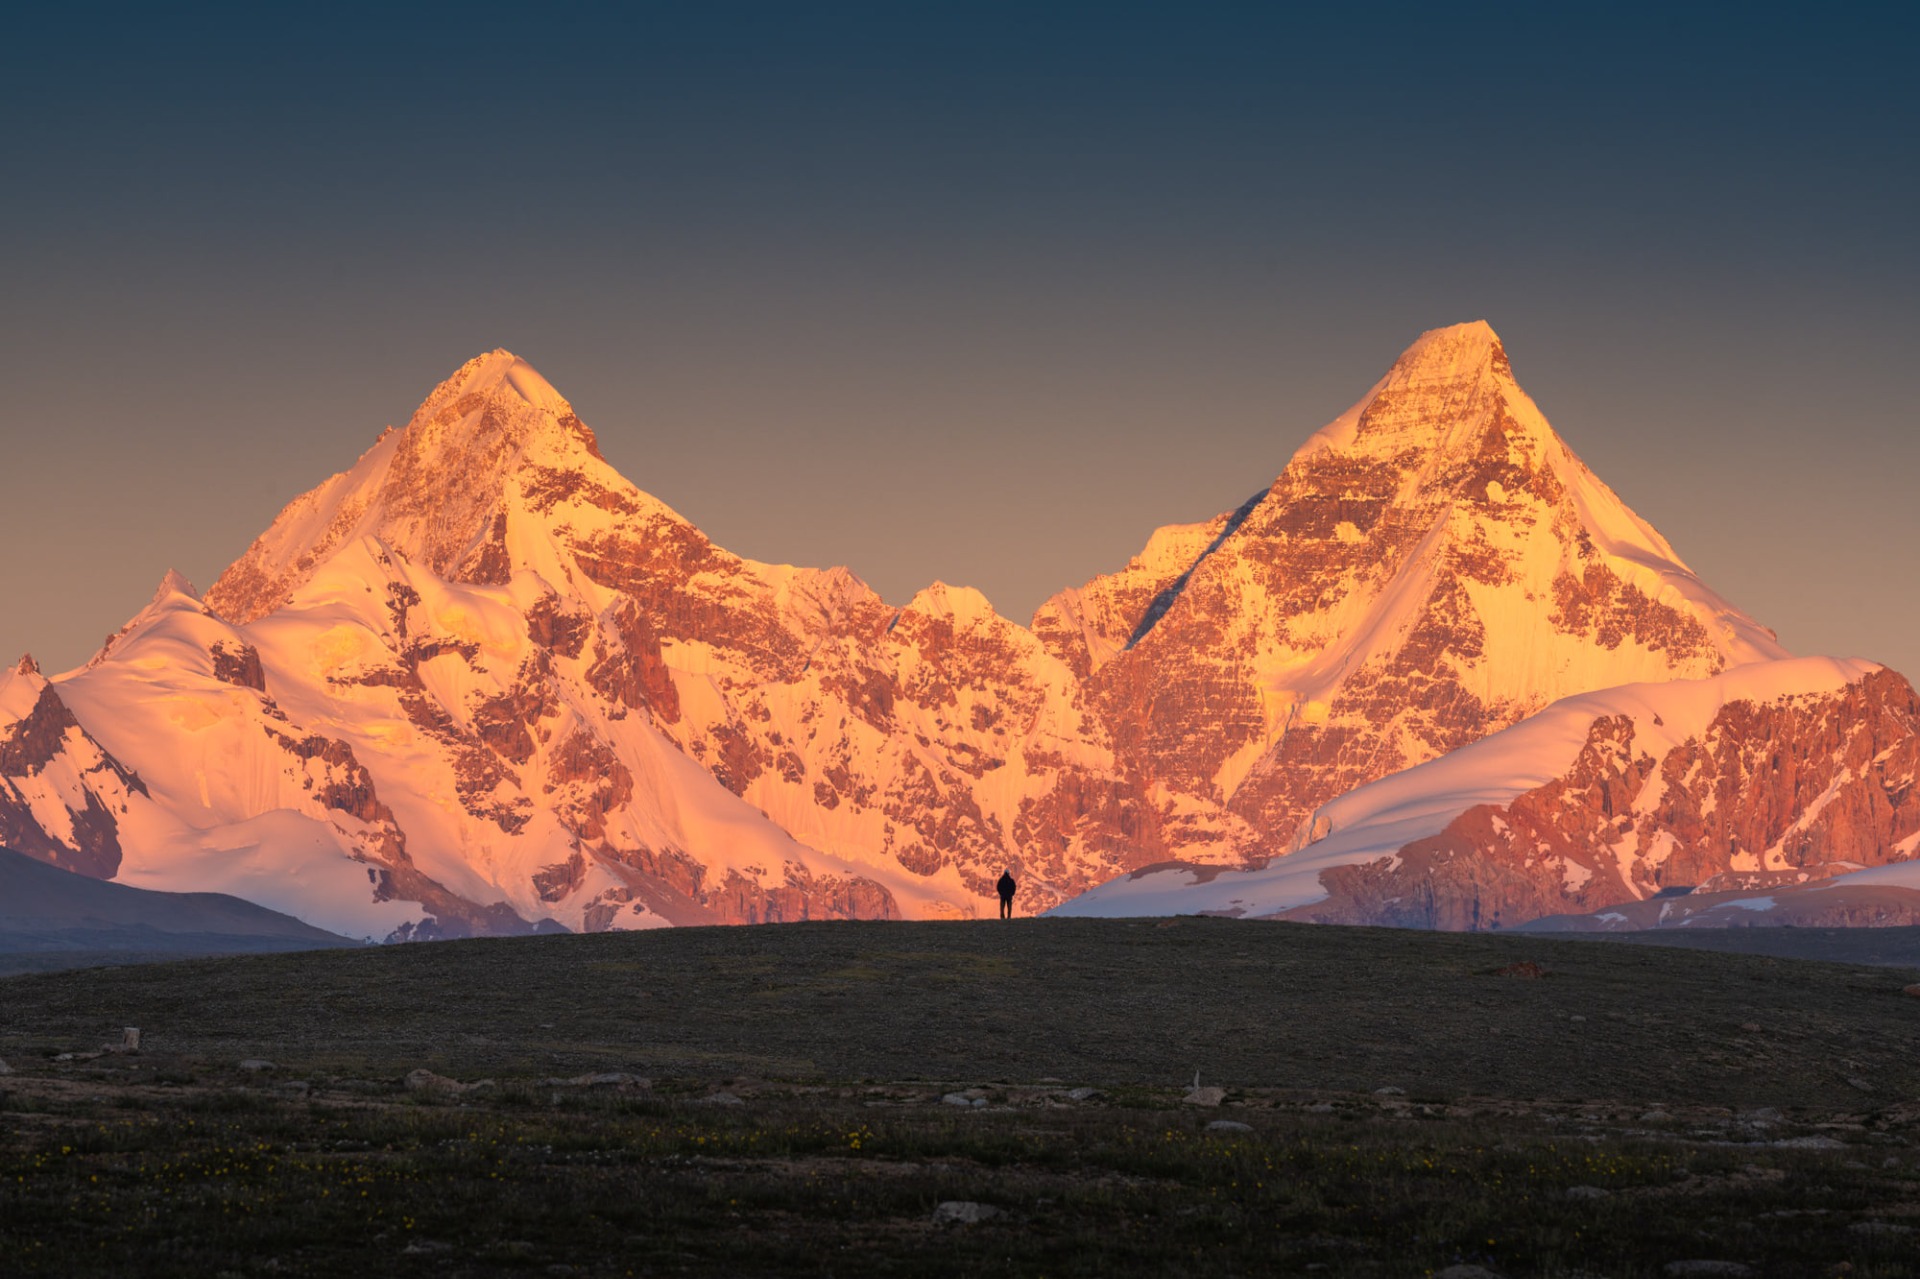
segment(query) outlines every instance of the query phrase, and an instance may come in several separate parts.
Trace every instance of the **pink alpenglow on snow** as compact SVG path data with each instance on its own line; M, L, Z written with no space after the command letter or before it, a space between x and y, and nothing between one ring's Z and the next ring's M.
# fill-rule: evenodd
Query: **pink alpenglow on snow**
M1732 893L1747 910L1773 908L1772 890L1887 877L1887 882L1920 887L1911 859L1920 840L1920 806L1912 798L1920 754L1920 700L1902 677L1868 662L1805 657L1745 665L1706 679L1631 685L1568 698L1505 731L1432 762L1360 788L1316 811L1292 851L1257 870L1223 872L1183 866L1153 868L1113 881L1055 909L1062 916L1112 916L1192 913L1450 928L1494 928L1565 913L1647 904L1619 917L1647 926ZM1650 900L1673 888L1697 889L1700 898L1666 899L1655 909Z
M1354 788L1451 755L1572 695L1670 680L1753 680L1786 657L1769 631L1718 597L1560 441L1522 390L1492 329L1477 322L1424 334L1355 407L1305 441L1272 484L1213 521L1162 528L1126 567L1055 596L1022 628L972 589L938 583L891 605L848 570L759 563L731 554L610 466L567 401L521 358L498 350L469 361L347 470L296 499L201 598L177 576L83 668L49 678L25 667L0 682L0 837L30 856L143 887L229 892L350 936L410 937L846 917L972 918L995 910L994 879L1010 866L1035 910L1155 864L1181 860L1234 885L1263 862L1283 877L1334 848L1305 842ZM1451 887L1417 922L1464 927L1584 897L1490 889L1468 906ZM1587 869L1592 894L1640 895L1673 859L1649 848ZM1316 892L1354 917L1392 917L1391 893L1361 883ZM1571 760L1562 726L1519 780L1547 785ZM1795 669L1836 697L1863 681L1819 663ZM1579 878L1569 865L1502 867L1502 876ZM1768 851L1742 843L1726 870ZM1077 910L1117 901L1109 886Z

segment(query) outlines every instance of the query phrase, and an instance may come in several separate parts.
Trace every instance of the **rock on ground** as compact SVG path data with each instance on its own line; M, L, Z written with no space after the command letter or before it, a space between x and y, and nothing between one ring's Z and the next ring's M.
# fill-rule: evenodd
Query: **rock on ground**
M935 1209L933 1219L936 1224L977 1224L999 1215L999 1209L990 1205L969 1201L942 1201Z
M437 1074L424 1068L419 1068L409 1073L405 1078L405 1085L408 1091L434 1095L457 1095L466 1092L493 1088L495 1084L492 1079L480 1080L470 1084Z

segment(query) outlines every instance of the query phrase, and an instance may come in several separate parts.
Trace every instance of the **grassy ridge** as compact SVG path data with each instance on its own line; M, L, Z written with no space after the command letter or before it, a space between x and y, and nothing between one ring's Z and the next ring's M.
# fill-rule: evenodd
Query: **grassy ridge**
M1670 1261L1722 1260L1761 1275L1920 1275L1920 1000L1900 994L1911 973L1586 943L1180 920L802 926L480 942L219 960L17 978L0 984L0 1164L0 1271L57 1274L1334 1274L1404 1276L1470 1263L1507 1275L1661 1275ZM95 1047L140 1024L144 1051L59 1062L56 1054ZM490 1087L407 1089L402 1077L418 1067ZM1218 1108L1182 1104L1195 1068L1227 1094ZM935 1219L947 1200L994 1210L974 1225ZM554 1081L594 1070L642 1076L588 1086ZM981 1106L943 1101L966 1088Z
M152 1049L212 1059L263 1055L297 1067L383 1072L417 1066L463 1075L619 1069L650 1075L762 1074L791 1079L1037 1079L1175 1085L1200 1070L1208 1083L1362 1091L1390 1085L1448 1095L1641 1099L1735 1105L1844 1107L1859 1102L1862 1079L1886 1096L1920 1096L1920 1002L1900 995L1913 973L1558 940L1189 920L826 924L484 941L265 956L12 979L0 985L0 1057L82 1046L122 1025L141 1025ZM1541 964L1546 976L1530 980L1493 975L1521 960Z

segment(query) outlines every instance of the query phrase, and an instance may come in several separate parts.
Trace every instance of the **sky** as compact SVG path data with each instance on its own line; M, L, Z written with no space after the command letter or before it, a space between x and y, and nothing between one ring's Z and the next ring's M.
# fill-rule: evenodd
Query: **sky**
M1920 434L1910 376L1920 332L1920 94L1908 63L1920 17L1882 6L1323 6L995 4L759 5L691 5L117 9L73 4L10 17L0 69L0 655L32 650L50 672L80 663L177 567L204 589L290 499L351 462L470 355L506 346L539 367L595 429L610 462L733 551L766 561L848 566L896 603L936 578L977 587L1020 622L1050 593L1122 566L1157 525L1206 519L1269 484L1304 438L1359 397L1421 330L1484 317L1502 334L1518 377L1570 445L1715 588L1802 652L1868 656L1920 677Z

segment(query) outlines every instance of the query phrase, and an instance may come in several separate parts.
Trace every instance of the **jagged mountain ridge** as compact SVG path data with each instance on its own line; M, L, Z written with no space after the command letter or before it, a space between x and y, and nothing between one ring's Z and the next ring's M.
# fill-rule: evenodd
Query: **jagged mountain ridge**
M1868 662L1805 658L1748 664L1709 678L1621 686L1567 698L1517 725L1429 763L1361 787L1320 808L1293 849L1254 871L1165 864L1113 881L1058 908L1068 916L1203 913L1324 922L1482 930L1606 909L1643 927L1666 917L1714 923L1756 922L1753 902L1776 892L1806 919L1823 898L1832 924L1864 922L1869 898L1880 922L1907 922L1894 893L1816 894L1819 884L1856 881L1920 887L1920 787L1920 698L1901 675ZM1731 915L1709 916L1720 900L1749 903ZM1664 893L1697 891L1701 897L1654 902Z
M1229 516L1161 530L1126 569L1049 600L1028 630L999 617L977 592L937 584L897 609L848 572L758 564L730 554L612 469L569 404L526 363L501 350L470 361L347 471L294 501L200 601L175 581L89 665L50 684L84 738L7 777L60 773L64 810L112 815L120 872L164 879L190 864L195 888L283 879L289 839L342 927L362 873L374 896L356 930L505 931L550 918L572 928L853 914L972 914L1010 864L1040 906L1168 856L1233 865L1279 853L1302 818L1333 795L1486 735L1568 693L1639 679L1690 676L1783 655L1771 634L1717 598L1565 448L1515 383L1497 337L1480 323L1425 334L1358 405L1308 441L1273 486ZM65 848L51 801L0 797L0 814Z

